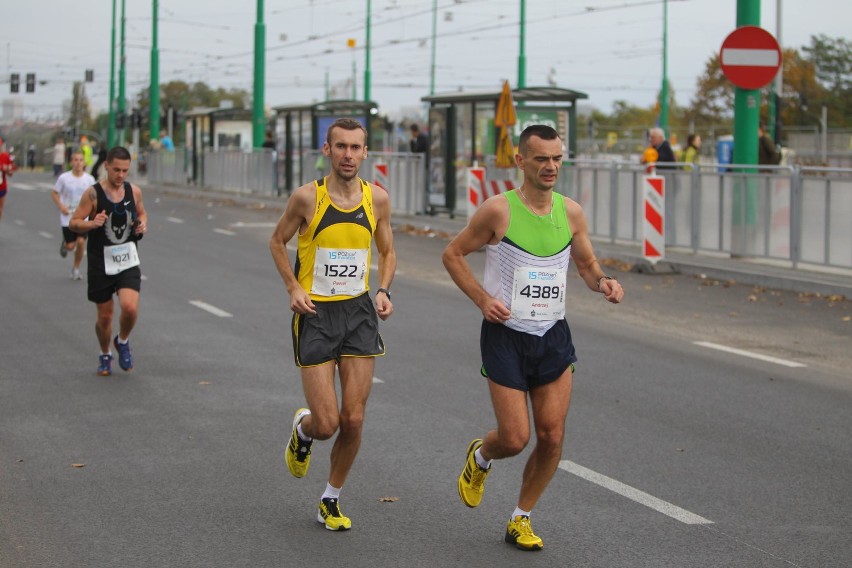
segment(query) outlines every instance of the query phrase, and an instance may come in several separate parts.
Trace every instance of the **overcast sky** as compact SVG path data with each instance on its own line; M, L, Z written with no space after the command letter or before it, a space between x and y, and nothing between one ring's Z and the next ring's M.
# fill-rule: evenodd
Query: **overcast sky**
M663 0L527 0L526 28L527 86L555 84L588 93L591 105L608 112L617 99L645 106L652 105L662 78ZM86 69L94 69L95 81L86 90L96 110L108 108L112 1L26 0L4 11L0 47L6 51L6 84L9 72L37 73L37 93L12 95L3 83L0 98L15 96L24 100L27 117L58 115L62 100L70 98L72 81L82 80ZM334 98L350 98L353 60L357 70L357 98L363 99L367 0L265 0L267 107L324 100L327 73ZM172 80L203 81L214 87L252 89L256 0L159 0L159 48L161 84ZM435 91L498 89L505 78L516 87L518 74L520 0L438 0ZM379 103L380 111L394 114L400 108L418 107L421 97L429 93L432 49L432 0L372 0L371 37L372 99ZM736 0L668 0L669 79L679 104L687 104L694 94L696 80L727 34L736 29ZM836 0L762 0L761 5L762 26L777 36L776 5L782 3L782 45L800 48L815 34L849 38L852 3ZM149 83L152 29L152 1L126 0L126 70L128 99ZM357 40L355 49L347 47L349 37Z

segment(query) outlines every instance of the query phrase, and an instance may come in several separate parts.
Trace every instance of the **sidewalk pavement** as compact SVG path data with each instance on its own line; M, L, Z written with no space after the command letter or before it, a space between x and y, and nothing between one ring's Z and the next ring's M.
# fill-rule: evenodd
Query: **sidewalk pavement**
M733 280L740 283L773 289L830 296L841 295L852 301L852 270L836 269L809 265L792 268L788 262L751 258L733 258L719 254L697 253L681 249L666 249L665 260L653 267L643 259L639 244L612 243L604 240L592 239L597 257L601 259L613 259L630 265L633 272L653 273L672 272L688 274L699 274L718 280ZM228 200L244 204L263 203L268 207L279 207L283 210L286 203L286 196L276 197L198 189L190 187L169 185L151 187L157 190L213 199ZM465 216L450 217L440 214L434 216L426 215L393 215L392 222L395 227L410 226L416 230L426 232L430 230L450 236L454 235L464 227L467 221Z

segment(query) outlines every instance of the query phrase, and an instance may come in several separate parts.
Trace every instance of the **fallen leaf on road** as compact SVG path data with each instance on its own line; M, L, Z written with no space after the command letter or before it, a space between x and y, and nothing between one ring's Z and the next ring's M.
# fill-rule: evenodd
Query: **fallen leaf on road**
M378 500L381 502L394 502L399 501L399 498L395 497L382 497Z
M75 468L82 468L86 466L86 464L78 463L72 463L71 466Z
M852 316L846 316L842 318L842 321L847 322L852 321Z
M650 285L644 285L643 288L644 290L649 291L653 290L653 287Z
M757 302L758 300L757 296L753 295L749 295L747 298L749 302Z
M208 385L212 384L211 382L207 381L199 381L198 385Z

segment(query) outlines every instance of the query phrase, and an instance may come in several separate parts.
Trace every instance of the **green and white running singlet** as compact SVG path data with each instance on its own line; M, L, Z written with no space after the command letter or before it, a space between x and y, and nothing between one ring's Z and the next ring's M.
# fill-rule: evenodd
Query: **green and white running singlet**
M571 247L572 235L567 216L563 195L553 192L552 215L539 216L531 212L521 200L516 189L503 194L511 207L509 225L505 235L497 245L486 245L486 260L484 274L484 288L487 293L501 300L512 312L510 319L504 323L509 329L542 337L558 320L565 319L565 290Z

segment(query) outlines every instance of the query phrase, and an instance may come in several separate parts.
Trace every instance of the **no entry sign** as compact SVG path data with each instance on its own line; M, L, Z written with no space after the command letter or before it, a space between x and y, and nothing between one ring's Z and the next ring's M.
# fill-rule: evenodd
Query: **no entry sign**
M721 46L720 59L722 72L735 85L744 89L759 89L771 82L777 73L781 65L781 51L777 40L768 32L760 27L752 26L743 26L728 35Z

